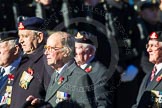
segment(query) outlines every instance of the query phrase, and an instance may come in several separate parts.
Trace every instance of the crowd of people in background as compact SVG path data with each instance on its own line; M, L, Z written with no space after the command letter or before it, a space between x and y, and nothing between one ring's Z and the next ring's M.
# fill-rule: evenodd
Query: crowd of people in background
M0 59L0 108L26 108L30 107L39 108L132 108L161 108L161 94L162 90L161 83L162 76L161 63L161 55L162 29L162 0L83 0L1 0L0 3Z

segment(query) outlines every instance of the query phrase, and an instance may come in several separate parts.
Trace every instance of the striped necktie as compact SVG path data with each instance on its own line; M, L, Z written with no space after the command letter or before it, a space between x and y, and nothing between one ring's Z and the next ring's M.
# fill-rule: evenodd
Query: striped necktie
M155 74L157 71L157 69L155 65L154 68L153 68L150 80L151 81L154 79L155 75Z
M55 82L56 82L59 76L59 73L57 71L55 74Z

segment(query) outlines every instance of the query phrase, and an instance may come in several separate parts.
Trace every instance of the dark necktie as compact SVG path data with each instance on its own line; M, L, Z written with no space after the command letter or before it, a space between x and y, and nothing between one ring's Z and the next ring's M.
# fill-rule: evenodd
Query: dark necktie
M153 68L150 80L151 81L154 79L155 75L155 74L157 70L156 66L155 65L154 68Z
M55 82L56 82L59 76L59 73L57 71L55 74Z
M51 84L53 85L57 80L58 79L59 73L55 71L52 75L51 80Z

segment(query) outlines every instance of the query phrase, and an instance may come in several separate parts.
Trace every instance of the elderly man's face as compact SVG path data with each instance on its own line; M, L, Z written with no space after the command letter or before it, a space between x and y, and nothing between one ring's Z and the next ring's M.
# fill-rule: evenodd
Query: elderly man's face
M13 62L14 56L14 50L15 52L14 48L11 48L7 41L0 43L0 66L6 67L7 66L11 63Z
M156 40L149 40L149 41L147 45L147 51L149 54L149 61L155 64L157 64L161 62L162 62L162 47L158 41Z
M86 63L90 58L93 54L92 51L93 50L89 48L87 44L87 46L86 48L86 44L81 43L77 43L76 41L75 46L75 50L76 56L75 54L75 59L78 65L81 65Z
M37 38L32 30L19 30L19 42L21 45L23 49L24 53L29 54L33 53L33 52L38 46L38 42L39 44L38 39L39 38Z
M63 51L64 46L62 44L62 39L60 35L54 34L55 35L51 35L47 40L47 43L45 47L46 51L45 49L45 54L47 58L47 62L49 66L50 65L56 69L58 66L55 65L60 65L61 68L61 65L64 65L63 61L64 59L64 49Z

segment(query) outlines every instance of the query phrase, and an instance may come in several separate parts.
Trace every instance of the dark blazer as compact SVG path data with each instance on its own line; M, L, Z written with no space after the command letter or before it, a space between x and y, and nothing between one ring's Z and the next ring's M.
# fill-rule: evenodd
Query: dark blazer
M105 66L95 59L93 60L88 64L84 70L86 71L86 69L87 69L91 66L92 68L90 72L88 72L89 75L93 82L94 86L95 99L97 107L98 108L112 108L113 96L114 91L112 74L114 73L109 72L107 68Z
M153 100L155 99L153 99L155 95L153 95L155 94L151 92L151 90L162 91L162 80L156 81L157 78L161 75L162 75L162 68L154 78L153 81L150 82L150 80L151 72L147 74L146 75L144 78L142 83L141 84L137 98L137 100L136 104L131 107L134 108L151 108L149 107L153 105ZM161 108L162 108L162 106L160 107Z
M45 100L46 101L50 103L53 107L64 108L95 108L93 99L94 97L93 88L93 84L91 87L92 82L88 75L73 62L73 63L66 68L66 69L61 72L61 75L59 75L59 77L53 84L53 78L55 73L53 73L47 92L47 94ZM58 102L58 92L67 93L69 98L67 99L63 99L62 101ZM61 77L64 79L59 85L59 82Z
M45 99L46 92L50 79L50 72L52 71L51 67L45 67L48 66L46 63L47 62L44 57L44 55L43 46L40 46L33 54L27 55L23 55L22 60L19 66L15 75L15 80L14 80L12 96L11 101L12 99L10 108L21 108L22 105L26 102L26 98L30 95L32 95L39 98L44 99ZM30 66L34 73L33 75L33 79L31 80L27 89L23 89L19 84L20 80L21 77L23 72L26 71ZM48 69L50 70L47 70Z

